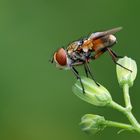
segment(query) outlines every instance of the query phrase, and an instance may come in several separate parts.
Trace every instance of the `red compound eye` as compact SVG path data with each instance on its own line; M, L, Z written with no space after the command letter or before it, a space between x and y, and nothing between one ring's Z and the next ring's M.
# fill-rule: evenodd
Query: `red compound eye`
M67 64L67 58L66 51L62 48L61 48L55 53L54 58L59 65L64 66Z

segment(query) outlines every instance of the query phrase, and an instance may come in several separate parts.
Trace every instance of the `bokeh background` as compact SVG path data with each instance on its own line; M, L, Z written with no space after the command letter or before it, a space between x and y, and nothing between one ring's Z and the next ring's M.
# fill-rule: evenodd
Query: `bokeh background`
M106 119L114 120L128 123L126 118L120 113L109 108L101 108L95 107L79 99L73 94L71 88L76 80L71 71L58 70L55 66L49 63L49 60L58 47L66 46L72 41L87 35L92 32L113 28L114 27L123 26L123 30L115 35L118 37L118 44L114 46L114 50L119 54L129 56L136 60L138 65L138 69L140 69L140 22L139 9L140 1L136 0L131 1L129 0L88 0L84 1L80 0L68 0L70 1L62 0L57 1L49 0L1 0L0 3L0 139L3 140L82 140L109 140L107 139L121 140L125 139L130 140L140 140L140 135L136 133L124 132L117 134L119 130L114 128L106 128L101 134L90 136L81 131L79 125L80 119L84 114L89 113L104 115ZM112 94L113 99L124 106L122 91L119 87L116 76L115 67L109 55L106 53L97 60L91 63L91 68L98 82L104 85ZM138 120L140 121L140 101L140 89L139 85L140 81L139 73L132 89L131 90L131 95L132 103L134 108L133 111ZM78 69L82 75L84 74L81 66Z

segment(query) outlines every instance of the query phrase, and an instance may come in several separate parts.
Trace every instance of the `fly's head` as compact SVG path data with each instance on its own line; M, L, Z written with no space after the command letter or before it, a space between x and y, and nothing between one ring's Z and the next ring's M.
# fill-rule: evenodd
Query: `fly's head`
M56 67L57 67L61 69L68 69L69 67L70 59L68 57L67 52L64 48L60 48L54 53L53 58L52 64L54 61L56 65Z

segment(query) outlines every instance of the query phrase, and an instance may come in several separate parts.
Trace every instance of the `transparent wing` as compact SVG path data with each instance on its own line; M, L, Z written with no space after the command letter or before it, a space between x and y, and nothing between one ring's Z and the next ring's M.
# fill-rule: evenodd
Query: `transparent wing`
M104 32L105 35L110 34L114 34L119 31L122 30L122 27L119 27L115 28L105 31Z
M106 35L113 34L114 34L122 29L122 27L116 27L118 28L114 28L106 31L93 33L89 36L89 39L96 39Z

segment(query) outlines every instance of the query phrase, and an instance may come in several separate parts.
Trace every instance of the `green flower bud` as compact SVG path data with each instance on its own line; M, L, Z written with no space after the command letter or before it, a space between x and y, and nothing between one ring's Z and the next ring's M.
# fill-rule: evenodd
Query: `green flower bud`
M88 114L84 115L81 119L81 124L80 122L81 129L85 132L90 134L94 134L98 133L98 132L103 130L106 126L106 123L104 122L106 122L103 116L95 115L91 114Z
M107 89L101 85L99 86L91 79L84 77L81 78L85 91L85 93L83 93L83 89L82 89L80 81L78 79L77 81L73 87L73 91L77 96L83 100L96 106L104 106L110 103L112 100L111 96Z
M129 70L127 70L117 65L116 64L116 69L118 81L121 87L122 86L125 84L128 84L129 87L133 86L133 83L136 77L137 73L137 66L135 60L132 59L125 56L125 57L118 60L118 63L122 65L128 69L129 69ZM132 71L128 71L130 70L131 70Z

